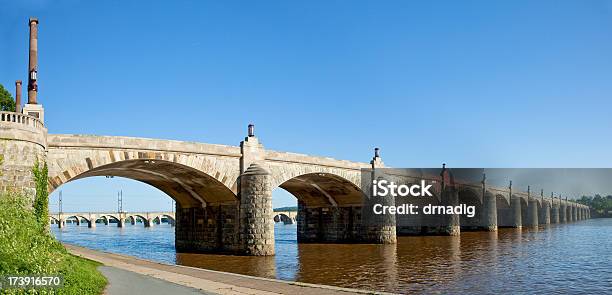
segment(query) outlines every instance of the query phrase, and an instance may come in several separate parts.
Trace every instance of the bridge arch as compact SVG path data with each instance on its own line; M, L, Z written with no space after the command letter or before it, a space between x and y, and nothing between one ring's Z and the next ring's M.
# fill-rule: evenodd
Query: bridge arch
M275 184L273 179L272 189L279 187L290 193L298 199L298 202L310 207L338 207L355 205L362 206L364 201L364 195L359 186L355 182L340 175L329 173L308 173L300 174L298 173L281 183Z
M271 175L272 188L281 188L293 195L297 200L298 207L297 218L297 236L298 242L338 242L352 240L361 218L361 209L364 204L365 196L355 180L360 173L356 172L353 176L336 172L330 173L318 171L305 171L299 170L282 172L278 170Z
M69 218L74 217L78 218L79 222L79 223L83 220L84 220L88 223L90 222L89 218L84 215L73 215L68 217Z
M139 214L127 214L126 216L126 220L127 219L133 220L134 223L136 223L138 219L142 220L144 224L147 220L148 219L144 216Z
M497 221L498 227L510 227L514 225L512 211L511 204L508 197L501 194L496 194L495 197L496 197L497 217Z
M276 213L275 211L273 219L275 223L283 222L285 224L293 224L295 221L295 219L291 217L284 213Z
M156 219L161 225L162 221L162 218L167 218L170 222L171 224L175 222L175 220L174 216L167 214L158 214L160 215L156 215L152 220L153 223Z
M484 209L482 198L483 198L482 194L473 188L469 187L461 187L458 192L458 204L464 204L467 206L474 206L475 210L473 217L468 217L467 214L460 214L460 224L461 230L477 230L482 226L481 222Z
M82 219L85 219L87 223L89 223L88 219L83 217L84 216L76 215L70 215L65 217L65 221L70 221L75 220L77 226L80 226Z
M87 157L82 163L66 168L60 175L50 176L50 191L54 190L62 184L74 180L95 176L113 176L128 178L148 184L162 191L175 200L181 206L185 208L196 207L202 207L203 204L211 203L238 202L234 188L228 187L221 181L203 171L180 163L163 160L134 159L110 162L94 166L93 161Z
M402 236L407 236L427 234L437 234L439 230L438 229L445 224L445 219L439 215L433 214L400 214L395 216L396 218L396 234ZM442 205L440 190L436 185L431 192L432 196L414 197L399 197L395 198L395 206L412 205L417 206L421 209L428 205L437 206Z
M107 223L112 219L116 221L116 222L120 222L120 217L116 216L117 215L106 214L104 215L98 216L98 219L106 219L106 223Z

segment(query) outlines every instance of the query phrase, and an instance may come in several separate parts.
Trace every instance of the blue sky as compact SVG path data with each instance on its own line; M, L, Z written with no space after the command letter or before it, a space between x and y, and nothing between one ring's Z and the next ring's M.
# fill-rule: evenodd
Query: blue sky
M247 123L254 122L260 139L267 148L368 162L376 145L380 147L384 162L393 167L439 167L443 161L451 167L612 167L610 154L612 118L612 2L604 1L171 1L0 1L0 83L13 92L14 79L27 79L28 16L40 18L39 49L39 101L44 105L49 132L152 137L235 145L244 137ZM117 189L124 189L125 202L149 210L169 207L169 199L150 187L117 179L87 179L64 185L65 210L114 210ZM291 196L275 193L275 206L295 203Z

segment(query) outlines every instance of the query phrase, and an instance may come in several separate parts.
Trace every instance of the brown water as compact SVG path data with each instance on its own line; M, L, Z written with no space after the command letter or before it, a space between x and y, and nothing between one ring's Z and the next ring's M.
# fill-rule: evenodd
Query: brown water
M276 224L276 257L249 257L241 256L175 253L173 247L173 229L167 225L146 229L137 226L122 228L100 226L93 231L85 227L71 228L55 232L59 239L84 246L156 260L203 268L278 279L399 293L512 293L516 294L557 293L612 294L612 219L599 219L532 229L500 229L498 233L476 232L463 232L460 237L399 237L397 245L301 244L297 243L295 237L295 225Z

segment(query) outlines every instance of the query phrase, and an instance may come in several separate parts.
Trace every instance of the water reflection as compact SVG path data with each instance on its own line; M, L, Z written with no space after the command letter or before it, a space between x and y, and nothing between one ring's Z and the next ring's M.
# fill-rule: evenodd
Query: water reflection
M174 229L166 225L149 228L129 225L123 228L101 225L94 229L85 227L67 226L64 230L52 229L60 240L96 249L126 254L159 261L223 271L266 277L355 288L406 293L531 293L536 290L540 293L611 293L612 270L609 266L612 259L612 219L600 219L538 228L501 229L497 232L463 232L460 237L398 237L398 245L344 244L297 244L296 239L296 225L276 224L276 257L257 257L222 255L174 253Z

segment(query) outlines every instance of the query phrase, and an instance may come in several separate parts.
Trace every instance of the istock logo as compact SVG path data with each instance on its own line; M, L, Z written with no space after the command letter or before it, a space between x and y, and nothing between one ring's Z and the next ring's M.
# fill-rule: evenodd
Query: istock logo
M421 197L430 196L428 197L434 196L428 191L433 185L426 185L425 180L421 180L421 184L406 185L402 184L398 186L396 183L385 180L372 180L373 186L373 196L379 196L383 197L389 195L394 197L399 196L412 196L416 197L421 196Z

